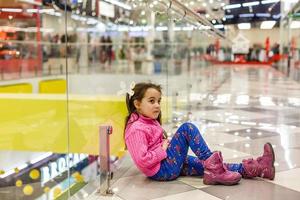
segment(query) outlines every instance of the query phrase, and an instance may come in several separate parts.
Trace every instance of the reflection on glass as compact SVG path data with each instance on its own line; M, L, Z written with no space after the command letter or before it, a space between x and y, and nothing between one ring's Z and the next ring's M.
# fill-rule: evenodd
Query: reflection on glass
M263 96L259 98L260 104L263 106L274 106L277 105L273 102L273 98L271 97L263 97Z
M239 105L248 105L249 103L250 97L247 95L238 95L236 99L236 104Z
M157 22L154 27L149 26L148 12L141 12L141 26L134 26L140 23L137 19L131 17L126 5L108 6L104 17L100 16L95 4L86 3L98 1L53 1L55 5L48 1L37 6L23 1L27 6L13 10L2 8L1 13L8 13L7 20L2 23L0 29L0 95L2 116L1 125L0 179L1 183L0 189L7 190L7 193L0 193L0 199L53 199L57 197L68 197L70 189L76 188L75 193L81 200L91 194L81 189L99 181L98 142L97 137L99 124L111 123L115 126L112 140L113 156L121 158L124 153L122 144L123 119L127 111L124 105L124 91L128 92L130 82L152 81L161 85L164 89L163 108L169 112L164 112L164 122L172 127L180 125L183 121L194 117L184 110L191 101L196 101L198 108L204 107L206 103L216 100L214 95L207 97L207 89L223 81L214 79L215 71L211 67L211 61L205 55L215 56L215 50L211 48L215 40L202 34L194 42L190 35L191 27L178 25L172 39L166 28L167 20ZM166 14L169 3L164 4L159 1L152 1L153 11ZM170 13L175 19L182 18L183 12L178 16L174 13ZM209 127L219 127L220 123L208 123ZM204 84L200 83L199 75L208 74L203 79ZM20 20L12 12L24 15ZM141 9L144 5L137 3L136 8ZM230 58L231 51L228 47L227 57ZM192 87L187 92L187 85ZM226 72L218 74L223 77ZM167 130L169 135L174 131ZM201 117L207 114L201 112ZM172 103L176 103L173 110ZM172 101L174 95L177 99ZM162 3L161 7L155 6Z

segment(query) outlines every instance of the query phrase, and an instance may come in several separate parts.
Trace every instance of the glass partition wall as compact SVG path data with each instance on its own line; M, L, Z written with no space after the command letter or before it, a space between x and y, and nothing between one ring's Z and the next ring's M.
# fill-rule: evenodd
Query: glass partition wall
M1 0L0 54L0 71L1 75L0 88L1 111L0 164L0 200L21 199L67 199L74 195L79 199L84 199L99 188L100 182L99 147L105 143L99 139L99 130L101 125L109 125L113 127L110 143L111 161L116 169L112 183L123 175L124 169L122 163L127 161L123 137L124 122L127 111L125 103L125 93L129 92L133 83L150 81L161 85L163 89L162 111L163 115L163 126L170 136L182 121L193 120L191 114L196 110L200 110L212 105L214 99L213 92L225 81L229 74L226 68L218 68L211 66L214 61L230 59L230 47L226 41L209 35L208 31L191 24L184 23L170 15L166 16L158 15L158 11L141 13L125 26L123 21L128 18L125 10L117 11L115 17L103 17L93 5L86 7L77 1L67 4L63 1L36 1L32 3L15 1L10 3ZM215 79L216 75L223 79Z
M77 152L72 153L69 149L69 132L67 78L66 56L64 40L61 36L65 33L65 27L64 12L42 4L40 0L33 3L26 3L19 1L0 1L0 72L1 76L0 87L1 114L0 165L0 199L6 200L15 199L53 199L68 196L71 183L70 169L85 161L85 157Z
M300 71L299 44L298 40L300 33L300 21L299 14L300 2L295 2L289 6L287 6L288 8L283 15L280 22L280 42L282 58L279 66L279 70L280 70L293 80L300 81ZM282 2L282 8L286 7L287 2Z

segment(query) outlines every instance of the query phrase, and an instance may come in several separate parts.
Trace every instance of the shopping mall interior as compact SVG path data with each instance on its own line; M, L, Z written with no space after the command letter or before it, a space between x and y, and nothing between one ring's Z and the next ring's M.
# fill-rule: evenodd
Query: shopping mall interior
M60 0L0 0L0 200L94 200L98 199L131 200L182 200L186 199L205 200L300 200L300 51L298 38L300 34L300 1L293 0ZM202 174L181 175L169 181L158 181L148 177L137 166L125 144L124 137L125 119L128 114L125 95L131 93L135 85L141 82L159 84L162 88L161 125L170 142L179 127L186 122L193 123L198 129L212 152L221 152L223 163L243 163L242 179L234 185L207 184ZM244 161L252 158L259 163L265 143L270 143L274 153L272 167L275 171L275 178L266 178L263 172L255 177L245 175L246 165ZM187 154L194 157L197 153L189 149ZM229 171L225 164L222 169Z

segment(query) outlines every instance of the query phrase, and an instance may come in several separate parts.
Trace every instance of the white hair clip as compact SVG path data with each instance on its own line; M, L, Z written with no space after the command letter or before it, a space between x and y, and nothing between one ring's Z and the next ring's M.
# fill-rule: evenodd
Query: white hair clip
M121 81L120 84L121 90L120 90L116 93L119 95L123 95L127 93L128 93L131 98L134 94L134 90L133 90L135 86L135 82L133 80L131 83L128 89L127 90L126 83L123 81Z
M128 93L131 98L134 94L134 90L133 90L135 87L135 83L133 80L130 85L130 88Z

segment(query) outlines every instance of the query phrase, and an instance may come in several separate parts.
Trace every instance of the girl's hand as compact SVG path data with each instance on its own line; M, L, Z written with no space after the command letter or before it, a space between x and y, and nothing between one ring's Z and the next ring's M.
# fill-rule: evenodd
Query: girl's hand
M166 139L163 141L162 147L164 150L168 150L167 149L169 145L169 141L170 140Z
M168 137L167 133L164 129L163 131L163 139L167 139Z

